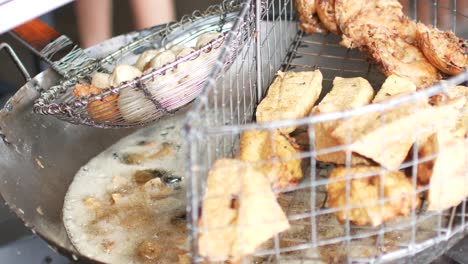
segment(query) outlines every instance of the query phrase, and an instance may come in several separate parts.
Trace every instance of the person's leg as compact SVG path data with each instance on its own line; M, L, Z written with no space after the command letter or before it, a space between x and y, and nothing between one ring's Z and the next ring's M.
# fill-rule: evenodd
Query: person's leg
M81 46L85 48L99 43L110 38L112 35L112 4L111 0L77 0L75 3L75 7L77 18L78 30L80 38Z
M173 21L176 17L174 0L131 0L130 3L133 10L134 16L135 26L137 30Z

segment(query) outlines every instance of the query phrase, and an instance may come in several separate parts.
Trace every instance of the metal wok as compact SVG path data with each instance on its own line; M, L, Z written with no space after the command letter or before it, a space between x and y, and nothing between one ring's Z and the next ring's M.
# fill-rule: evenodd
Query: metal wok
M74 248L69 240L62 222L62 209L64 196L77 170L90 159L124 136L134 131L134 129L107 130L69 124L51 116L35 114L32 108L34 100L39 96L38 90L58 84L59 75L50 69L41 73L26 83L6 104L0 112L0 194L11 209L24 223L30 229L49 243L53 249L75 261L82 263L98 263L98 262L80 255ZM128 43L142 32L133 32L128 34L116 37L86 50L90 56L100 57Z

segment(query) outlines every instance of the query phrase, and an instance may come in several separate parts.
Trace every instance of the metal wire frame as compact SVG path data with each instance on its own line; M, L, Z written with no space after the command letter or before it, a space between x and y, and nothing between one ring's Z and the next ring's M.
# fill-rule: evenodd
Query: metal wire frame
M205 11L195 11L191 16L185 16L179 21L137 32L130 43L112 52L103 58L94 59L86 65L68 69L69 74L58 85L41 92L40 97L35 101L34 112L47 115L53 115L63 120L77 124L84 124L99 127L123 127L142 126L172 112L189 103L199 94L214 62L218 55L217 51L224 42L224 35L234 23L240 10L240 1L232 0L226 0L220 4L211 6ZM173 62L148 72L144 72L140 77L116 86L105 89L99 94L76 99L72 94L76 83L89 83L91 79L91 74L97 71L110 73L118 63L131 64L136 60L137 55L147 49L154 49L165 50L177 45L194 44L198 36L213 31L225 33L211 42L187 55L178 58ZM129 120L118 114L117 101L113 96L118 96L122 92L132 89L143 92L138 104L133 101L128 102L130 110L145 110L146 114L136 121ZM113 116L110 120L101 120L90 116L88 105L101 102L102 100L110 102L103 107L102 105L94 109L100 114ZM171 80L162 80L165 74L178 68L179 64L192 63L197 61L199 71L190 68L190 72L178 70L176 74L171 75ZM72 54L67 55L68 60L60 63L57 67L64 65L68 67L83 59L79 54ZM240 32L237 40L239 47L244 37ZM188 74L192 78L185 78ZM231 59L235 59L235 53ZM232 63L228 59L227 64Z
M240 134L250 130L273 130L284 127L296 126L307 132L310 146L292 159L301 159L306 165L304 179L296 186L281 190L280 200L287 200L287 204L283 206L293 229L308 230L299 235L286 231L277 235L264 245L250 258L244 258L243 262L276 262L312 263L323 261L370 263L407 259L419 255L418 263L429 262L444 251L446 247L440 247L436 250L424 251L432 246L445 242L464 234L468 228L467 221L466 201L462 202L458 207L434 212L426 210L427 202L423 200L421 206L405 218L400 218L377 227L355 226L348 220L339 225L334 216L334 212L370 205L365 203L358 206L348 204L341 208L326 208L327 197L325 186L333 182L326 176L333 166L317 161L317 155L344 150L347 157L346 168L350 168L351 153L347 145L321 150L314 149L314 130L309 128L324 122L343 120L373 112L384 113L446 91L459 84L467 85L468 71L422 91L383 103L369 105L353 110L306 117L301 119L259 124L252 122L256 105L264 95L277 70L290 71L304 71L320 69L324 77L322 97L331 89L333 77L365 77L377 91L385 78L374 66L368 63L360 52L346 49L338 44L340 37L332 35L305 35L297 30L294 20L294 7L289 0L265 1L252 1L246 1L240 20L250 12L257 15L255 31L243 49L250 50L227 72L220 66L231 50L228 40L204 91L188 115L186 130L189 149L189 163L187 167L189 178L189 229L193 262L199 262L203 260L198 254L197 239L203 228L198 226L205 188L205 181L209 170L216 159L224 157L233 157L237 156ZM443 29L452 29L459 37L466 38L468 30L462 26L467 24L468 18L459 1L449 1L449 7L433 0L430 12L423 13L420 9L428 3L424 1L408 1L405 11L414 19L435 25ZM434 159L437 155L422 158L418 156L417 144L412 151L413 158L400 165L398 169L406 171L411 177L411 183L414 190L411 194L412 199L428 190L429 186L417 187L418 164ZM346 176L346 197L349 201L350 180L370 177L371 174ZM389 201L383 195L382 182L379 188L380 197L378 205ZM440 14L450 14L449 25L441 23ZM368 249L367 254L356 254L356 248ZM256 7L264 6L264 12ZM395 139L387 138L381 140L390 141ZM431 15L424 18L421 13ZM327 259L323 255L336 258Z

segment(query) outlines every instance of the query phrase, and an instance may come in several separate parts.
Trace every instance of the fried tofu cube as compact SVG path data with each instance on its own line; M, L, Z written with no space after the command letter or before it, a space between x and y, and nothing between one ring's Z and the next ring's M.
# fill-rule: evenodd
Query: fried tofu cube
M320 71L317 70L312 72L283 72L279 71L276 78L269 88L267 95L259 104L256 111L256 119L258 123L301 118L307 116L318 99L322 89L322 81L323 77ZM280 129L283 134L289 134L297 128L295 127L285 127Z
M350 150L373 160L389 170L398 168L406 158L411 147L416 140L425 138L432 133L444 127L449 126L454 123L458 115L458 109L453 104L449 104L437 107L430 106L425 99L418 101L399 105L381 112L371 112L358 116L352 117L341 124L332 132L332 136L342 144L349 144Z
M338 167L332 171L329 178L334 181L341 179L341 181L332 182L327 185L328 203L328 208L342 208L334 214L341 223L348 220L357 225L368 225L377 226L398 216L408 216L412 209L419 207L420 201L410 180L402 173L398 171L382 171L380 167L364 166L350 167L352 168ZM346 190L347 178L349 178L349 198L347 203L346 199ZM380 193L381 181L383 186L383 193ZM381 203L378 202L384 199L389 199L385 202ZM350 209L345 209L346 206L350 206Z
M414 83L409 80L405 78L400 77L396 75L390 75L385 81L379 91L376 95L372 102L377 103L382 102L395 97L411 93L416 91L416 87Z
M273 188L285 188L296 184L302 179L303 175L301 167L301 159L296 157L300 154L299 148L295 143L293 139L288 136L282 134L278 131L269 131L254 130L244 132L241 137L240 146L240 159L244 161L250 161L260 170L266 174Z
M457 205L465 199L468 195L468 172L467 157L468 145L465 138L458 137L453 133L449 131L440 131L430 136L426 143L419 150L419 159L435 156L435 158L418 165L418 179L421 184L425 184L429 183L428 200L429 203L428 210L443 210Z
M328 113L355 109L363 106L369 104L374 96L374 90L367 80L360 77L354 78L346 78L336 77L333 82L333 88L316 107L313 108L312 115L318 115ZM315 139L314 143L316 151L325 150L330 148L337 147L341 145L338 141L331 136L332 131L340 124L344 121L342 120L332 120L334 121L321 122L313 125L315 135ZM331 162L337 164L346 164L346 154L343 150L334 152L317 155L317 160L324 162ZM356 155L352 155L351 164L370 164L365 158Z
M200 255L212 261L237 260L243 256L253 253L258 246L276 234L289 228L289 223L276 198L265 175L250 164L242 161L230 159L222 159L216 161L209 173L206 185L206 193L203 201L199 240L199 251Z

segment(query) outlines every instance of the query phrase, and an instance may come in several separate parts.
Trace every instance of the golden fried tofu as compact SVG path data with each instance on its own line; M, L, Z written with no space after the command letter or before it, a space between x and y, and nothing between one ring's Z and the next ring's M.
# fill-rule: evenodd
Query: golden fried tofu
M301 30L307 33L313 33L326 32L326 28L321 24L317 16L315 16L316 11L316 7L315 0L295 0L295 4L296 10L298 17L299 22L299 26Z
M341 222L348 220L357 225L368 225L377 226L398 216L408 216L412 209L419 207L420 201L409 179L402 173L398 171L386 171L382 173L380 167L362 166L347 168L339 167L333 170L330 175L330 180L334 180L343 179L339 181L327 184L328 204L328 208L343 208L335 213L337 219ZM346 186L347 182L346 178L350 178L349 199L346 204ZM385 203L379 204L379 200L388 199ZM348 210L344 209L345 206L355 207ZM383 193L380 193L381 184L383 187Z
M363 106L369 104L374 96L374 90L367 80L360 77L354 78L346 78L336 77L333 82L333 88L316 107L313 108L312 115L318 115L328 113L355 109ZM331 135L332 131L344 121L342 120L334 120L325 122L317 123L313 125L315 136L314 146L316 151L324 150L342 145L335 139ZM317 155L317 160L325 162L331 162L337 164L346 164L346 153L343 151L337 151L335 152ZM352 154L351 160L351 164L368 164L368 161L364 158Z
M301 165L301 159L297 157L300 153L299 148L295 143L293 139L286 135L282 134L278 131L253 130L244 132L241 137L240 146L240 159L244 161L251 161L260 170L266 174L273 188L285 188L299 183L303 176Z
M419 23L417 25L417 34L416 36L418 45L428 60L436 67L443 72L450 75L454 75L462 73L468 66L468 55L462 45L464 45L464 41L456 36L453 32L449 31L444 32L432 27Z
M419 159L435 157L428 161L418 164L418 180L420 184L429 184L428 199L429 205L427 210L443 210L457 205L465 199L468 195L468 170L467 157L468 145L465 138L458 137L449 131L440 131L430 136L426 142L419 150Z
M349 144L350 150L375 161L390 170L398 168L407 156L411 147L416 140L424 138L443 127L449 126L456 122L459 110L451 104L437 107L430 106L424 99L420 101L402 104L382 112L371 112L358 116L350 118L341 124L332 132L332 136L339 142L343 144Z
M258 106L256 112L256 116L257 122L261 123L281 120L301 118L307 116L318 99L322 89L322 75L320 70L306 72L283 72L279 71L277 76L272 84L269 88L268 93ZM295 130L297 127L285 127L280 129L281 133L288 134Z
M372 62L376 63L387 76L394 74L407 79L413 82L417 88L423 88L431 85L441 79L441 76L437 68L434 67L426 58L419 48L406 42L403 38L398 36L396 33L384 28L373 28L373 37L367 42L365 51Z
M253 253L258 246L276 234L289 228L289 222L278 203L267 178L261 171L255 169L251 164L231 159L222 159L216 161L209 173L206 185L206 193L203 201L199 241L199 254L211 261L235 260L245 255Z
M381 88L378 92L374 98L372 102L375 103L382 102L395 97L398 96L416 92L416 86L412 82L407 79L400 77L396 75L390 75L385 81Z
M342 33L341 32L336 21L335 10L335 0L315 0L316 11L319 18L321 22L322 22L326 29L333 33L338 34Z

